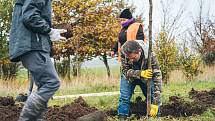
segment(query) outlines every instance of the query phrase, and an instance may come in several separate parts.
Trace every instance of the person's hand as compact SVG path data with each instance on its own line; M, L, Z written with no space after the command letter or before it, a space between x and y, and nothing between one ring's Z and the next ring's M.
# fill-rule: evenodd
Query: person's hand
M115 52L113 51L108 51L107 54L113 58L115 54Z
M145 70L141 71L141 72L140 76L144 78L148 78L146 79L152 78L152 74L153 74L151 69L149 69Z
M156 117L158 112L158 106L156 105L151 104L150 116L152 117Z
M61 36L61 35L59 34L64 33L68 31L64 29L55 29L51 28L51 30L49 34L51 41L55 41L66 40L66 38Z

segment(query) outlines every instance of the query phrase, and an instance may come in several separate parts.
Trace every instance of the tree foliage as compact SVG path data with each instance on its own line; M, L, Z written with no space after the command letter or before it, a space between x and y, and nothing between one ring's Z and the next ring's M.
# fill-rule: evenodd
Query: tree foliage
M54 24L70 24L69 30L68 30L71 34L71 38L68 38L68 42L63 43L62 47L56 49L60 49L62 51L55 51L60 53L56 53L62 56L67 55L73 55L78 54L81 56L86 59L100 55L110 49L113 43L117 40L117 36L120 28L116 18L117 14L117 7L112 4L113 3L104 2L101 0L75 0L71 1L63 0L62 1L54 2L53 8L54 12Z
M19 64L13 63L12 64L9 60L8 49L9 51L8 41L8 37L11 24L12 14L13 7L14 1L12 0L0 0L0 78L7 79L15 78L16 74L16 73L18 70Z
M215 60L214 56L215 50L215 22L212 17L211 19L210 12L208 9L208 13L204 18L203 12L204 2L203 0L199 0L199 12L198 16L194 19L193 23L193 27L190 31L189 34L191 38L191 42L193 43L195 49L202 55L203 59L206 64L214 64Z
M8 55L7 52L8 54L8 41L7 43L8 35L11 23L12 11L13 2L12 1L2 0L1 0L0 7L0 41L1 39L0 44L0 55L1 63L8 63L7 59Z
M202 72L200 69L201 60L200 56L196 55L197 54L192 54L190 53L188 48L186 46L183 50L183 51L179 58L181 64L182 70L185 76L189 81L193 81L198 74Z
M119 13L120 9L119 4L112 2L106 2L102 0L75 0L71 1L66 0L56 1L53 3L54 19L53 23L55 27L59 28L63 28L69 31L65 34L69 41L63 43L55 44L55 58L66 57L73 57L77 60L81 61L93 59L91 58L99 56L107 57L103 55L111 49L116 40L120 29L120 25L118 23L117 17Z
M154 50L157 56L160 66L161 69L164 82L165 83L167 83L169 80L169 75L171 71L177 67L178 63L177 64L178 58L178 50L174 39L171 39L173 40L168 39L168 35L165 31L161 31L158 36L156 40L155 41L155 45Z

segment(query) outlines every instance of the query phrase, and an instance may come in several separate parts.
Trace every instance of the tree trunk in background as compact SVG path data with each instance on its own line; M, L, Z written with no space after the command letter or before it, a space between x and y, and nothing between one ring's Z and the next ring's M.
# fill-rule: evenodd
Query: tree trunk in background
M167 73L162 75L162 79L165 85L168 83L169 79L169 73L167 71Z
M81 65L82 61L79 60L78 57L75 57L72 62L72 74L73 76L78 77L80 76Z
M69 70L70 66L70 62L69 59L65 58L63 58L63 60L56 62L55 61L55 66L58 73L60 77L65 78L69 77L67 76L69 73L70 68Z
M71 59L69 55L68 57L68 65L67 78L69 80L71 80L71 75L70 77L71 73L70 75L71 69Z
M102 61L104 62L107 72L108 77L110 77L110 68L108 64L106 52L103 56L102 54L102 59L103 57Z
M18 63L14 63L8 62L10 63L6 63L0 64L1 69L0 67L1 72L0 70L1 75L0 73L0 75L3 80L14 80L16 77L20 64Z

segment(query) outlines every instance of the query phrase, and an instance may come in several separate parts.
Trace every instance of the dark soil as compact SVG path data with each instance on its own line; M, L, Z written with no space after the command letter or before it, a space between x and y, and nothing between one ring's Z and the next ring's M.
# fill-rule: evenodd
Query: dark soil
M46 115L46 120L49 121L74 121L79 117L86 115L93 112L97 111L98 109L94 107L90 107L83 99L84 98L80 97L77 99L72 103L65 105L61 107L57 106L49 107L47 112ZM21 110L23 106L21 103L21 105L15 104L13 97L0 97L0 117L1 121L17 121L20 114Z
M176 96L169 97L169 102L161 106L161 116L171 116L176 117L185 116L183 117L194 115L199 115L201 114L208 109L215 111L215 88L209 91L197 91L193 89L189 92L189 94L190 98L194 100L189 102L183 99L183 98ZM48 108L48 110L46 114L46 120L49 121L74 121L78 118L85 115L89 114L98 110L97 108L89 106L82 97L80 97L71 103L63 106L62 107L58 106L53 106ZM3 121L17 121L20 113L23 106L23 104L15 104L14 98L12 97L0 97L0 119ZM131 111L130 109L131 114L134 114L138 119L142 116L146 115L146 102L142 100L142 98L141 97L137 97L135 101L131 103ZM111 110L105 111L107 116L114 116L118 115L116 109L109 109Z
M96 107L91 107L84 101L82 97L80 97L73 102L75 103L68 104L66 105L61 107L57 106L49 107L48 111L46 115L46 120L49 121L73 121L79 117L86 115L93 112L97 111L98 109L94 108Z
M14 101L13 97L0 97L0 120L3 121L17 121L22 108L22 105L15 105L15 101Z
M215 111L215 88L209 91L197 91L192 88L192 89L189 93L189 98L194 100L191 102L185 101L181 98L176 96L173 96L169 98L169 103L161 106L161 112L162 116L166 116L170 115L175 117L186 116L190 116L195 114L198 115L202 114L202 113L208 109L210 109L213 111Z
M194 114L198 114L197 115L201 114L205 111L206 111L207 108L203 106L196 102L189 102L185 101L181 98L176 96L173 96L169 98L169 103L167 104L162 105L161 108L161 116L166 116L170 115L176 117L186 116L190 116Z
M210 109L215 112L215 88L209 91L197 91L193 89L189 92L189 97L194 101L188 102L190 101L186 101L182 98L177 96L173 96L169 97L169 102L165 104L161 105L160 112L161 110L161 117L168 116L178 117L183 116L183 117L195 115L199 115L203 113L208 109ZM138 118L146 115L146 101L143 101L141 97L137 97L135 101L131 103L131 108L130 113L135 115ZM107 115L111 116L115 116L117 115L117 111L112 109L108 111Z

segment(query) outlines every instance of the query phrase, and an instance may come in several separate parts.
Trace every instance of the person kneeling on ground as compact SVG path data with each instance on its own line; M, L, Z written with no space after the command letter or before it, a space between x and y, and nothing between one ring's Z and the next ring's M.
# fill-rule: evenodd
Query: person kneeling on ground
M161 103L160 99L161 97L161 91L162 77L158 62L154 53L152 52L151 56L151 60L152 70L151 69L147 69L148 49L148 43L145 43L141 40L135 40L133 41L126 41L122 47L120 53L121 51L121 70L120 91L120 96L118 108L118 115L120 120L124 120L129 116L130 100L134 91L136 85L139 85L145 97L147 97L147 85L146 80L152 78L151 81L151 101L152 103L150 112L150 116L156 117L155 116L160 116L160 112L159 108Z

